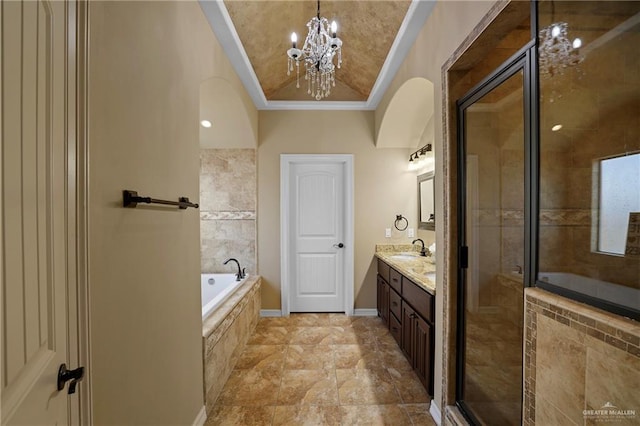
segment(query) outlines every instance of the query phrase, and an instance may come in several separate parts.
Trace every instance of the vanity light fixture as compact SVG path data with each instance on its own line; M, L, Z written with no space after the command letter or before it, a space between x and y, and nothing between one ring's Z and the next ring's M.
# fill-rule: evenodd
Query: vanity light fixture
M432 144L427 144L410 155L409 163L408 168L409 171L417 170L424 167L428 163L428 158L427 153L432 153Z
M212 127L212 122L208 120L201 120L200 124L201 124L202 127L208 128Z

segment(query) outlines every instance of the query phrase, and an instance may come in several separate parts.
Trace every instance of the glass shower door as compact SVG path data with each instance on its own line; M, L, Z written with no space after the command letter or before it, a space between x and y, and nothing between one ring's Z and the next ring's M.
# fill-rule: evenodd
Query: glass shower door
M460 198L462 218L460 223L462 247L467 247L459 288L458 384L458 402L465 413L477 424L504 425L521 425L522 377L522 348L525 239L524 223L525 199L525 147L524 76L522 67L514 67L514 71L506 71L501 83L490 83L460 107L463 125L459 128L463 136L459 152L461 156L462 182Z

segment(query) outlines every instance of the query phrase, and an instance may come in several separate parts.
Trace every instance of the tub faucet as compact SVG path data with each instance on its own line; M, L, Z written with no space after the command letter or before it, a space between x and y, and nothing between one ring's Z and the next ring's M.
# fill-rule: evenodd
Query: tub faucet
M430 251L426 248L423 240L419 238L412 241L412 244L415 244L418 240L421 244L421 246L420 255L423 256L431 255Z
M244 277L243 271L242 270L240 264L237 259L233 258L230 258L224 262L224 266L225 265L232 261L236 263L238 270L237 274L236 275L236 281L241 281Z

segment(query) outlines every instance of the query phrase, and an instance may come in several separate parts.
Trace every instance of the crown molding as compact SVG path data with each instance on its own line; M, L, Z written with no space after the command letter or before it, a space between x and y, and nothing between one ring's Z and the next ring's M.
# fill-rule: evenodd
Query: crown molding
M436 0L412 0L407 12L371 92L366 102L340 101L271 101L267 100L234 26L223 0L199 0L202 9L214 33L252 100L257 110L375 110L388 88L404 59L411 48L424 24L434 7Z

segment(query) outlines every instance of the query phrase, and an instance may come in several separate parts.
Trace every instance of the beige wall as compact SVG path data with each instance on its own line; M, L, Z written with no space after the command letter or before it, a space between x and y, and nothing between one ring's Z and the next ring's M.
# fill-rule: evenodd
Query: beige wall
M258 271L263 278L262 309L280 309L280 154L306 153L311 154L354 154L355 263L354 274L354 295L356 308L375 308L376 298L374 252L376 243L399 243L410 242L405 233L395 231L390 239L384 237L384 228L392 228L396 214L402 214L408 218L411 227L416 228L417 206L417 184L415 173L407 171L408 149L377 149L374 145L373 113L364 111L261 111L258 156Z
M127 209L121 207L122 189L132 189L150 197L173 199L183 195L197 201L199 193L199 89L202 81L215 76L224 78L242 92L240 83L210 29L197 2L90 2L89 135L90 169L89 242L89 282L91 317L91 373L95 424L141 425L146 424L192 424L203 405L202 336L199 272L199 211L192 209L182 211L154 207ZM257 128L257 114L251 105L248 112Z
M414 77L423 77L434 83L434 114L436 169L435 189L436 197L436 218L443 218L444 183L442 179L444 163L442 155L443 134L442 119L442 88L441 67L494 4L494 1L450 1L439 1L419 34L415 43L384 96L375 113L376 123L381 119L395 92L407 80ZM443 302L441 297L436 297L436 345L434 402L442 412L443 393L440 384L442 380ZM440 224L436 231L436 246L442 246L445 237L443 228ZM442 274L437 274L436 294L443 289ZM437 269L442 270L444 257L436 255Z

